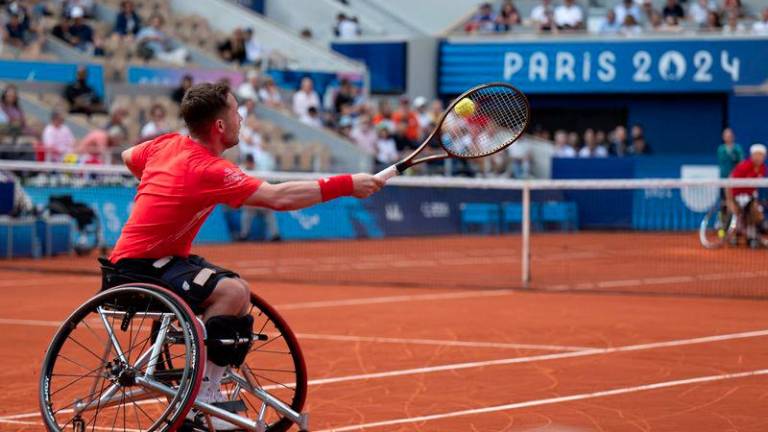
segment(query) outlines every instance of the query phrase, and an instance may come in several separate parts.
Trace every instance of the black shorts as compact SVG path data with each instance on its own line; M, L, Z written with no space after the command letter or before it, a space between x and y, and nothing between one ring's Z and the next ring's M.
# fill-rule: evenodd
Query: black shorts
M230 270L215 265L196 255L191 255L187 258L177 257L169 257L158 259L122 259L116 263L112 264L102 260L102 290L128 283L149 283L159 285L172 290L189 304L193 311L198 314L203 312L202 303L209 297L220 280L226 278L239 278L238 274Z

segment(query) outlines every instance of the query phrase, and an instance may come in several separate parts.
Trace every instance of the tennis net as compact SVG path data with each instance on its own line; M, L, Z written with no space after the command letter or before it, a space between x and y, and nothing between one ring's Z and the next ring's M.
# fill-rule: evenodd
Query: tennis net
M748 244L748 236L760 241L766 237L729 217L721 198L722 188L747 187L768 188L768 180L649 179L645 180L557 180L525 181L424 177L395 178L383 191L364 201L346 198L299 211L280 213L261 210L217 208L201 230L194 251L220 265L237 271L257 288L260 283L280 282L361 286L475 289L520 289L574 292L600 292L719 297L768 298L767 243ZM84 232L71 214L68 228L52 223L40 230L40 220L53 220L48 211L38 212L36 216L0 217L0 255L17 258L0 261L0 271L34 271L97 274L97 245L112 246L129 214L137 182L122 168L54 165L0 161L0 171L13 176L36 208L45 210L54 199L67 196L95 211L96 228ZM283 173L255 173L270 181L316 178L317 174ZM25 222L39 224L29 249L18 250ZM15 245L2 244L3 229L15 241ZM73 248L84 256L72 255Z

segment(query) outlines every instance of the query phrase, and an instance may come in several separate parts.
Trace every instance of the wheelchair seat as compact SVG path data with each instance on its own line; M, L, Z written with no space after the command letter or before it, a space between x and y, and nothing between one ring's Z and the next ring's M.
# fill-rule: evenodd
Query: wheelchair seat
M102 273L102 285L100 291L101 292L123 285L132 283L139 284L149 284L173 291L169 285L159 278L144 274L125 270L117 267L105 257L99 257L98 261L100 265ZM116 310L132 309L153 312L157 312L162 306L152 302L148 304L146 299L136 296L129 296L119 303L112 305Z

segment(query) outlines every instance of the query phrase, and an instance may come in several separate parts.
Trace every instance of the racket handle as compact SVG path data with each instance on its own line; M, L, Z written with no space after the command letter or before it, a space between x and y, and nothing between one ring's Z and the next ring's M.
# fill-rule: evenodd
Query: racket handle
M396 166L397 165L392 165L379 172L374 176L378 179L380 179L386 181L393 177L399 175L399 172Z

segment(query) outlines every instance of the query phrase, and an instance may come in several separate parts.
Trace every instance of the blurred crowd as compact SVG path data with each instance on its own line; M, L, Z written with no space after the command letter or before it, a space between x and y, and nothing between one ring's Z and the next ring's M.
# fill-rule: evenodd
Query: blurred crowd
M599 158L610 157L643 156L652 154L652 149L645 137L644 130L640 124L631 125L629 134L625 126L619 125L608 131L591 128L587 128L580 133L576 131L567 131L560 128L553 133L537 126L532 133L541 139L554 142L554 150L553 157L560 158Z
M724 34L737 34L750 33L760 35L768 35L768 7L760 11L749 11L742 5L741 0L722 0L722 4L715 0L693 0L686 6L679 0L666 0L663 7L657 9L651 0L621 0L610 8L595 31L600 34L618 34L631 35L646 32L677 32L686 29L692 29L704 32L720 32ZM574 0L564 0L559 4L554 4L552 0L541 0L531 11L527 18L522 15L512 0L504 0L497 11L491 3L482 3L476 12L464 26L464 32L472 34L478 33L483 34L503 33L522 28L548 33L567 32L582 32L587 30L587 12Z

